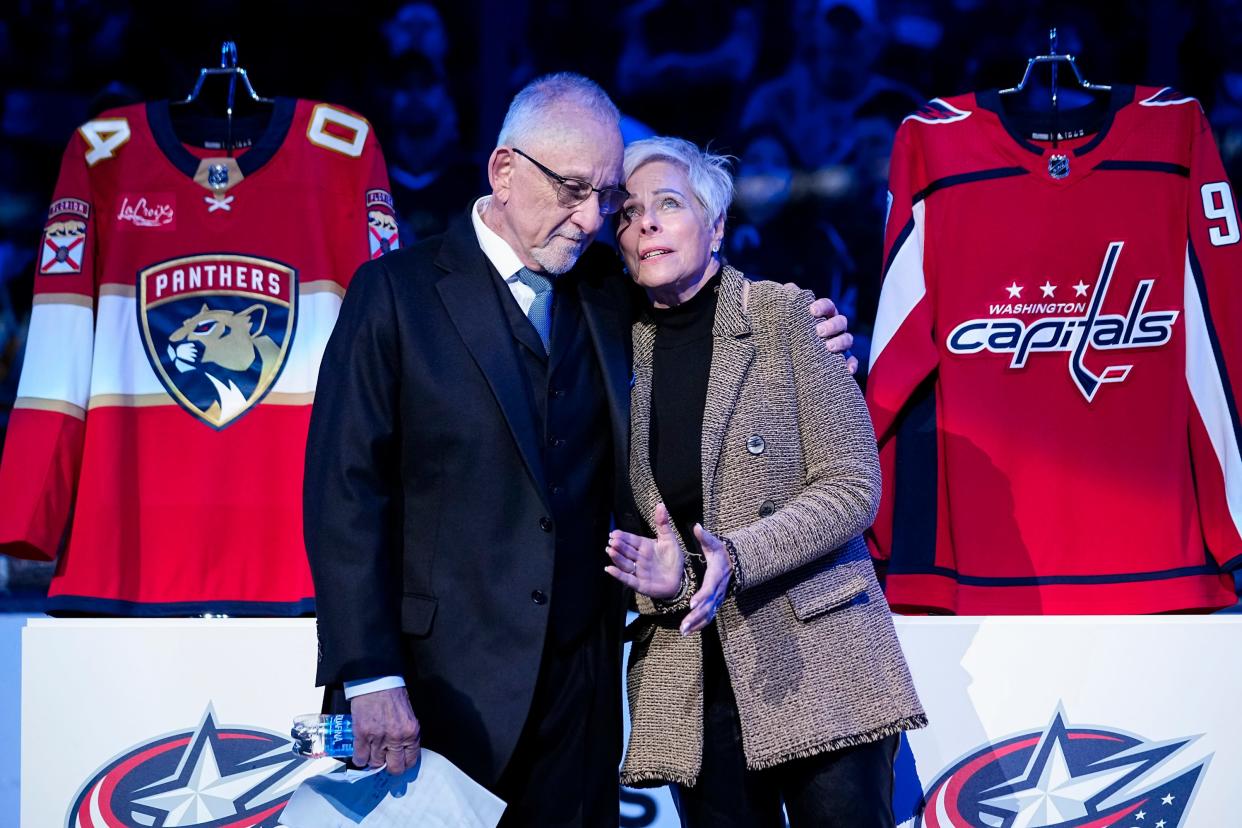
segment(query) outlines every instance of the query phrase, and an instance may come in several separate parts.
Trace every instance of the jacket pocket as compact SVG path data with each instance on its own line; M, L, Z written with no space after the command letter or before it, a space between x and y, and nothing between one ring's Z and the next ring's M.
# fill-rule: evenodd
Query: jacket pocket
M857 603L865 603L868 599L867 591L869 582L865 575L858 570L859 563L851 561L834 566L829 566L790 587L785 593L798 620L805 622L832 610ZM871 566L870 561L864 561L865 566Z
M426 636L430 631L437 606L437 599L433 597L419 594L407 593L403 595L401 610L401 628L403 633L418 636Z

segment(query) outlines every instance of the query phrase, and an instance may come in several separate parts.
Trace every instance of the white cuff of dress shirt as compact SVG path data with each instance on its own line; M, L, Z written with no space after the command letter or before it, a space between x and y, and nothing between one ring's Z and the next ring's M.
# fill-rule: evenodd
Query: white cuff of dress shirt
M372 679L349 681L344 682L344 693L347 700L361 695L405 686L404 679L400 676L385 676Z

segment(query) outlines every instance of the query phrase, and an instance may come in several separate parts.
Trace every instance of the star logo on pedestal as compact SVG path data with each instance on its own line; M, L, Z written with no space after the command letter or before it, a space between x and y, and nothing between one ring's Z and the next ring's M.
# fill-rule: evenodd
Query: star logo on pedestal
M1008 792L988 799L981 799L979 804L990 805L1015 815L1008 828L1034 828L1054 825L1085 817L1091 813L1087 804L1130 774L1135 767L1144 763L1140 761L1093 772L1075 775L1070 769L1061 740L1054 740L1047 750L1037 750L1023 778L1012 780L1002 786Z
M130 802L142 812L157 816L159 828L187 828L234 816L247 816L257 806L288 796L308 769L306 760L292 754L287 745L240 761L218 729L213 712L209 706L202 721L192 735L176 769L171 775L135 791Z
M1131 745L1107 751L1092 748L1089 743L1114 740L1108 731L1067 728L1062 710L1058 711L1022 764L1010 767L1005 781L982 790L977 795L978 814L1005 828L1062 828L1090 824L1129 826L1148 817L1149 813L1172 820L1173 828L1179 825L1185 806L1172 807L1174 792L1192 790L1204 765L1177 772L1181 775L1161 783L1159 790L1148 787L1151 775L1190 741L1148 742L1130 738ZM1159 807L1155 807L1158 794L1164 794ZM1110 818L1121 822L1104 822Z
M243 724L219 725L209 703L196 727L179 729L140 741L107 761L81 787L67 813L90 818L72 822L82 828L226 828L274 828L294 791L308 778L343 770L342 764L330 759L310 759L294 754L289 736Z

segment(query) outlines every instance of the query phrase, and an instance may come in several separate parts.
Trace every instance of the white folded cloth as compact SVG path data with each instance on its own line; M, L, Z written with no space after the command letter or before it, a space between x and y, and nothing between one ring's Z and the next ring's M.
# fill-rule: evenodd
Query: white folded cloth
M417 765L401 776L392 776L385 769L349 770L312 777L299 785L281 815L281 825L287 828L405 828L412 825L429 828L495 828L507 804L481 786L441 755L423 748Z

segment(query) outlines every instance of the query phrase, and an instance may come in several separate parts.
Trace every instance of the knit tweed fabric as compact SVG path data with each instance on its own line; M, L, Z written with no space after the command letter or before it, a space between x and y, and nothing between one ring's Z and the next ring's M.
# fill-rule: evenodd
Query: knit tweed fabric
M732 591L717 613L716 623L737 704L747 767L754 769L870 741L927 724L861 534L875 517L881 487L875 440L863 399L841 356L828 353L814 333L810 293L769 282L750 283L748 301L743 309L743 274L724 267L713 330L714 341L702 435L704 527L733 541L738 556ZM703 739L703 677L701 633L682 638L677 629L688 599L662 604L638 595L640 618L635 624L627 681L632 729L622 773L622 784L642 787L674 782L693 787L700 771ZM650 526L659 499L650 464L651 367L655 325L642 318L633 327L635 379L631 394L631 478L637 506Z

